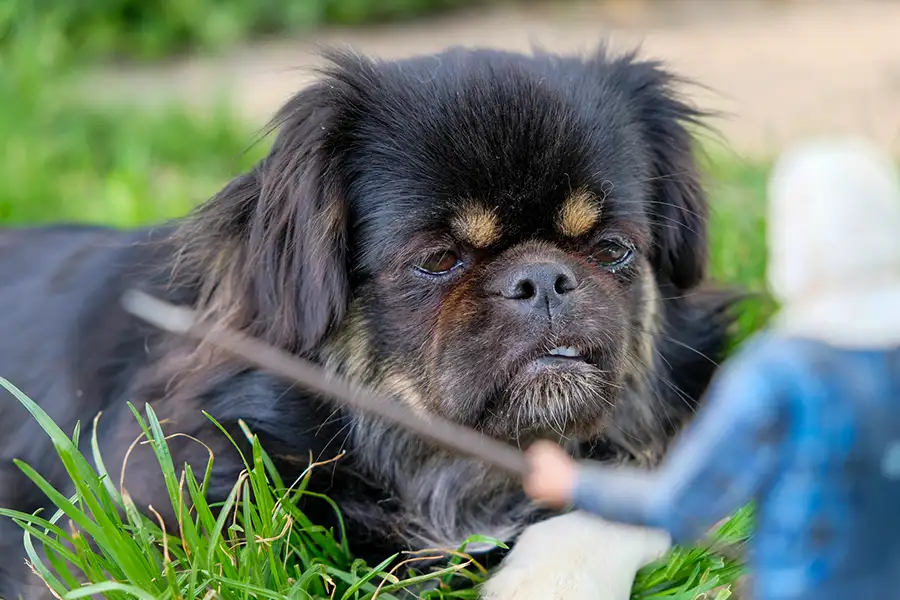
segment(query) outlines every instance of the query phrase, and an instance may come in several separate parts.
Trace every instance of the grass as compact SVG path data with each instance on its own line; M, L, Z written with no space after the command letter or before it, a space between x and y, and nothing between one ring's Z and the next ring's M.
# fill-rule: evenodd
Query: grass
M397 599L402 588L431 578L446 583L425 598L476 598L473 586L485 577L479 564L461 555L446 568L419 574L408 571L418 557L400 554L379 565L363 565L341 541L340 531L328 531L309 522L297 506L307 481L283 482L255 439L243 474L223 506L208 506L203 494L208 474L187 471L179 478L151 408L133 412L159 459L173 504L183 517L178 531L164 531L157 519L140 514L127 494L119 491L105 471L101 456L84 457L78 450L80 431L63 432L35 405L4 380L0 382L30 410L52 440L71 477L73 494L67 498L23 464L18 465L48 494L59 509L55 514L28 515L0 509L0 516L14 518L25 530L25 545L34 568L61 597L209 599L220 598ZM5 69L0 69L0 135L9 151L0 165L0 226L63 220L134 226L180 216L263 154L267 143L250 144L254 134L223 108L198 116L176 107L142 113L131 108L89 107L77 104L66 92L70 73L53 68L39 46L4 48ZM712 217L712 271L715 278L761 291L765 264L763 202L766 165L742 163L714 152L708 164L714 209ZM677 548L662 560L642 570L635 583L634 600L725 598L741 567L723 557L699 549ZM739 339L759 326L772 309L768 301L747 302L740 321ZM741 539L748 531L748 515L742 511L719 532L730 541ZM39 542L48 550L43 557L34 550Z
M439 587L420 596L427 599L474 599L487 571L465 553L465 544L456 550L453 561L418 573L411 569L420 560L439 557L438 551L393 555L374 567L355 559L336 533L311 523L297 506L302 496L315 493L305 487L313 464L303 478L285 485L253 433L243 429L252 447L251 456L244 456L245 469L222 504L209 505L204 495L214 458L202 474L174 464L158 419L148 404L143 415L130 407L143 432L142 441L153 446L176 514L180 515L178 531L167 531L162 521L142 514L126 491L116 487L114 475L107 473L92 426L90 443L92 463L80 450L80 425L70 435L60 429L40 407L2 377L0 385L16 397L45 430L66 469L74 492L67 497L24 463L15 463L59 508L53 515L31 514L0 508L0 517L11 518L23 528L26 553L33 569L60 598L75 599L99 595L111 599L280 599L400 600L397 591L435 579ZM691 600L709 592L721 600L729 597L727 585L741 573L740 564L702 549L680 548L638 573L633 592L634 600ZM729 544L745 540L749 515L743 510L717 532L718 538ZM476 535L466 543L487 539ZM44 544L40 553L35 543Z

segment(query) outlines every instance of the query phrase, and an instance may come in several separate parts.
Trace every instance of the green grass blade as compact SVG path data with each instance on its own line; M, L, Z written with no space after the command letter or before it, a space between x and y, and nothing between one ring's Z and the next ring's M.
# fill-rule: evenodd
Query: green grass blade
M136 598L139 600L159 600L158 596L150 594L135 586L114 582L104 582L86 585L78 589L70 591L63 596L64 599L69 600L94 596L98 594L105 594L109 592L120 592Z

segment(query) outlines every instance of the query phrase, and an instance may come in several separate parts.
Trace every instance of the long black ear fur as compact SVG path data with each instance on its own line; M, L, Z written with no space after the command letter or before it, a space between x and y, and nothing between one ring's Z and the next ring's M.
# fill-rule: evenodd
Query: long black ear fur
M708 234L707 230L708 210L707 200L702 182L690 126L702 126L700 119L708 115L690 106L679 98L673 86L680 81L655 61L637 61L633 53L618 60L619 72L628 91L629 101L651 153L649 157L652 197L650 212L655 224L655 252L652 260L657 270L679 289L689 289L701 282L706 274Z
M208 202L199 207L178 233L180 257L175 271L194 277L199 286L199 308L214 318L298 353L310 352L345 314L350 296L347 259L347 207L333 155L327 146L335 112L322 86L315 86L298 94L286 104L272 123L279 130L269 153L249 172L235 179Z

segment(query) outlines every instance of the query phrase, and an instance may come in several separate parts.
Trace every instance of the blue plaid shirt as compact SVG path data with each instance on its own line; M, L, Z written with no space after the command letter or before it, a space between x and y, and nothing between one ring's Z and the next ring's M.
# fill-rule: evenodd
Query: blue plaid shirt
M670 532L675 543L690 543L705 534L712 525L753 499L756 503L756 527L749 554L755 597L761 600L883 600L900 596L900 350L849 350L833 348L822 343L765 333L748 342L720 371L710 388L705 407L675 445L659 470L651 473L582 464L574 498L575 507L618 521L662 528Z

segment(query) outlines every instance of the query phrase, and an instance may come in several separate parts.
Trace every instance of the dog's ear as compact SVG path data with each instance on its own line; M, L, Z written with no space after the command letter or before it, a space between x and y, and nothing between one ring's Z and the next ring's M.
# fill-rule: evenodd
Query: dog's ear
M297 95L282 108L271 126L278 129L269 153L249 172L237 178L197 210L180 230L180 270L192 272L199 285L199 307L213 318L301 354L314 348L345 315L350 295L347 256L347 207L335 158L329 146L329 136L334 127L335 111L323 86L315 86Z
M697 285L706 274L708 234L707 230L708 204L697 161L693 136L688 126L702 126L700 120L708 114L689 106L679 98L673 86L681 81L655 61L635 61L633 55L622 59L620 73L624 79L631 108L636 111L635 115L649 150L649 156L651 201L649 212L654 222L654 237L655 247L652 261L656 269L678 288L687 289Z

